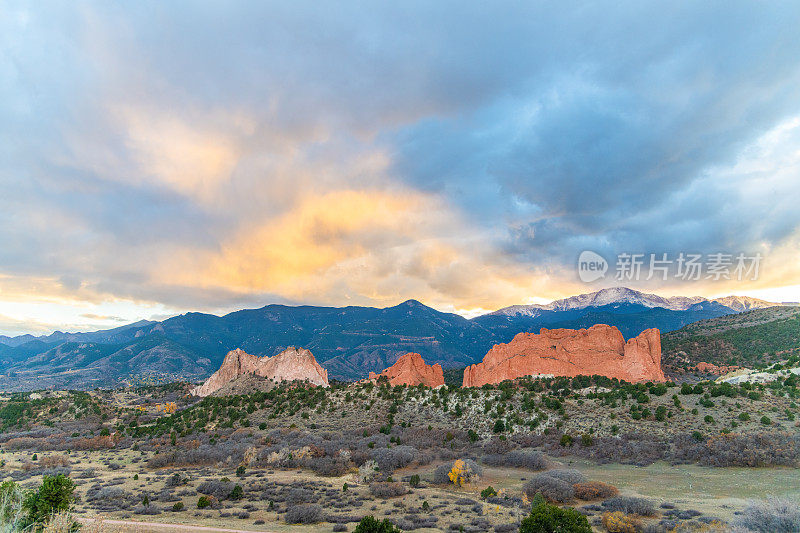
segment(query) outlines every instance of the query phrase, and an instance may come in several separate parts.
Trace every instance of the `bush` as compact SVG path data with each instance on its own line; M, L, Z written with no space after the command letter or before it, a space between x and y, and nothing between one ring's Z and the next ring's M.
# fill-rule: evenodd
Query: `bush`
M23 508L23 492L15 482L11 481L7 481L0 484L0 531L15 531L22 518Z
M800 531L800 507L797 502L786 499L771 498L766 501L754 501L750 502L737 522L736 525L757 533L787 533Z
M452 467L452 463L446 463L441 465L440 465L435 469L433 477L433 483L437 484L441 484L450 483L449 474Z
M453 464L451 469L448 474L449 479L455 486L460 486L477 481L483 472L481 467L471 459L464 459L466 460L457 459Z
M379 521L370 515L366 515L355 528L354 533L400 533L400 530L395 527L387 518L382 521Z
M388 498L401 496L406 494L406 489L400 482L378 482L370 484L370 490L371 494L379 498Z
M323 511L321 506L316 504L301 504L291 508L285 513L284 520L289 524L311 524L321 522L323 519Z
M642 516L653 516L656 512L654 505L651 501L644 498L624 496L617 496L603 501L602 506L610 511L614 512L618 511L627 514L632 514Z
M410 476L409 481L409 485L412 487L417 487L420 485L421 479L420 481L420 477L418 474L414 474Z
M582 483L586 481L586 477L579 471L574 469L556 469L545 472L544 474L549 476L566 482L570 484Z
M772 422L770 418L766 416L762 416L760 420L761 424L767 426L768 426L772 424Z
M183 511L185 507L183 503L184 502L178 502L174 503L172 507L172 511L177 512Z
M504 454L494 454L483 456L480 461L489 466L502 466L518 468L523 468L535 471L547 469L547 461L542 453L537 451L519 450L515 450Z
M243 489L240 485L236 484L228 496L229 499L234 500L238 500L242 498L243 496Z
M575 497L582 500L589 500L606 499L618 495L618 489L612 485L597 481L589 481L587 482L575 483L573 486Z
M591 533L592 530L586 517L574 509L570 508L562 508L542 502L539 502L534 505L529 516L523 519L519 529L520 533L550 533L554 532L565 533Z
M488 486L488 487L482 490L480 494L481 499L485 500L489 498L497 495L496 491L492 486Z
M603 525L609 533L637 533L642 530L642 523L635 517L627 515L622 512L616 511L614 512L607 512L602 515L602 523Z
M185 484L188 480L184 479L181 474L176 472L166 480L165 487L176 487ZM138 474L134 476L134 480L138 480Z
M313 460L310 465L311 470L320 475L330 477L338 477L343 475L348 472L349 466L347 462L340 458L328 457L322 457Z
M232 493L236 485L232 482L228 481L223 481L209 480L200 484L197 488L198 493L212 496L218 500L221 501L229 497Z
M317 501L312 490L307 489L300 487L292 487L289 491L286 497L286 502L291 505L294 505L304 503L316 503Z
M382 472L389 473L400 468L407 466L416 456L418 452L415 447L401 445L390 448L386 448L374 449L371 454Z
M554 502L563 503L572 500L574 496L574 490L571 483L545 474L540 474L535 476L524 484L523 491L529 499L533 499L536 494L540 494L547 500Z
M41 484L38 490L30 493L26 496L23 505L28 515L28 519L29 523L40 523L46 521L49 516L56 513L68 510L71 503L75 486L74 482L69 478L63 475L53 476L49 476L45 475Z
M211 506L211 500L209 497L205 496L200 496L198 500L197 507L199 509L203 509L207 508Z
M451 483L458 484L462 484L474 482L483 474L483 469L474 461L470 459L460 459L450 463L446 463L438 466L434 472L433 479L433 483L438 484L447 484Z

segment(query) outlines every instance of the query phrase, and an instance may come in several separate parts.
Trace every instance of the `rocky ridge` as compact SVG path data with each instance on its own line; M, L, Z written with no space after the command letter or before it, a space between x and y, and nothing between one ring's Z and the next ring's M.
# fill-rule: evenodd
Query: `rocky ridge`
M416 353L407 353L399 358L393 365L379 374L370 371L368 379L375 380L382 376L386 376L391 386L402 385L406 385L410 386L423 385L431 387L436 387L444 385L444 377L442 368L440 364L427 365L420 354Z
M201 385L192 389L190 394L201 397L208 396L243 375L251 374L277 382L290 381L301 381L318 386L329 387L327 371L319 365L309 349L290 347L277 355L261 357L249 354L240 349L236 349L227 353L220 368Z
M463 387L472 387L498 383L504 380L533 375L575 376L580 375L602 375L631 382L652 381L666 381L661 366L661 352L660 333L658 329L649 329L626 342L622 334L616 327L599 324L586 329L541 329L540 334L518 333L510 343L495 345L484 357L483 362L467 367L464 373Z

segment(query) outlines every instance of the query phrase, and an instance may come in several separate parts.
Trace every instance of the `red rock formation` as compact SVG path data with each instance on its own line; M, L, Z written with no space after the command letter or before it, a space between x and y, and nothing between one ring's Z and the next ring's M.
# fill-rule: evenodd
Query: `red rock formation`
M510 343L495 345L484 357L483 362L466 368L463 380L464 387L498 383L504 380L538 374L565 376L588 375L598 374L631 382L648 381L666 381L661 366L661 354L660 333L658 329L649 329L626 342L617 327L599 324L585 330L559 329L550 330L542 328L540 334L518 333Z
M289 347L281 353L271 357L260 357L249 354L238 348L227 353L220 368L200 386L196 387L189 392L196 396L205 397L244 374L254 374L276 382L285 381L306 381L314 385L328 387L327 371L318 364L310 351L302 348Z
M368 379L376 379L382 376L386 376L392 386L405 384L410 386L423 385L431 387L436 387L444 384L443 372L442 368L439 364L427 365L420 354L416 353L407 353L399 358L392 366L384 370L381 374L377 374L370 372Z

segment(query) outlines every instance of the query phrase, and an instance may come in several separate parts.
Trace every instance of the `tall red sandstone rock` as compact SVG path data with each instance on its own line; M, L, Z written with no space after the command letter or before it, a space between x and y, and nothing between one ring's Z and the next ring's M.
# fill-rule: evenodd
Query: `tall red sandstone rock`
M310 350L291 347L272 357L260 357L249 354L240 349L232 350L226 355L220 368L201 385L192 389L191 394L202 397L207 396L244 374L251 374L270 379L275 382L288 381L306 381L314 385L328 387L327 371L318 364Z
M443 370L439 364L427 365L420 354L416 353L407 353L399 358L392 366L384 370L381 374L369 373L369 379L376 379L382 376L386 376L392 386L405 384L410 386L423 385L431 387L436 387L444 384Z
M661 352L660 333L658 329L649 329L625 342L623 335L616 327L599 324L586 329L541 329L540 334L518 333L510 343L496 345L487 353L482 362L466 368L463 380L464 387L498 383L504 380L530 375L541 374L561 376L592 375L597 374L632 382L649 381L666 381L661 366Z

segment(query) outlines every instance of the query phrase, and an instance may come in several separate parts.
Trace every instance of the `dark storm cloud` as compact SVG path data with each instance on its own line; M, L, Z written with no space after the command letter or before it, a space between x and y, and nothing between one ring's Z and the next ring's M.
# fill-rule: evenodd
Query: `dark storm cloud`
M497 31L508 56L546 58L527 65L520 60L515 77L476 107L454 117L435 118L403 129L397 172L423 186L451 191L454 198L472 206L482 200L486 216L512 219L508 250L530 259L572 258L577 249L588 246L649 251L695 248L752 247L761 239L779 241L795 233L800 216L789 211L765 225L763 217L773 215L776 205L759 205L724 184L738 176L710 180L717 168L735 164L742 150L768 130L800 113L800 61L800 44L792 30L800 20L800 8L795 4L713 4L627 5L616 11L597 3L552 16L545 29L533 21L529 32ZM796 174L774 185L778 204L782 195L798 196L800 179ZM491 76L494 57L489 53L470 58ZM530 215L514 211L514 198L528 203Z

